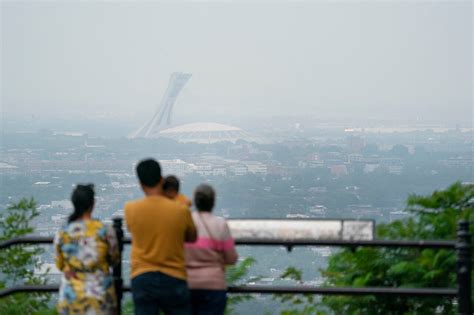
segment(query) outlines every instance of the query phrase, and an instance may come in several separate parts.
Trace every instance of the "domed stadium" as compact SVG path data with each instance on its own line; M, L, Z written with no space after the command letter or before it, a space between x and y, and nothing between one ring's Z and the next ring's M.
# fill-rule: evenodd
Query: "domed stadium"
M176 126L172 126L171 120L174 106L178 96L185 85L192 76L188 73L176 72L171 74L167 88L161 102L156 111L149 121L148 121L137 130L128 136L131 138L157 138L161 137L166 138L173 139L180 142L187 142L202 143L206 144L226 141L231 142L235 142L238 140L243 140L251 142L261 142L256 138L251 136L248 133L237 127L216 123L193 123Z
M206 122L208 123L193 123L181 125L159 131L159 137L168 138L185 143L190 142L207 144L226 141L235 143L237 140L256 141L252 136L243 130L237 127L216 123Z

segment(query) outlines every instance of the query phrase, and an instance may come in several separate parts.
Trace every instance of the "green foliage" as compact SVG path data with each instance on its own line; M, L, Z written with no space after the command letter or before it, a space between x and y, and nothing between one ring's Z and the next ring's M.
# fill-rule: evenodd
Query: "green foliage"
M247 278L250 267L256 263L255 259L251 257L248 257L238 263L234 266L231 266L226 269L226 280L228 285L241 285L243 281ZM239 295L232 294L228 298L225 314L235 314L235 306L240 303L252 299L252 296L247 294L237 294ZM260 278L254 277L247 280L249 282L256 281Z
M315 303L315 299L314 295L310 294L297 295L291 294L278 294L273 296L273 299L279 301L283 309L280 313L280 315L314 315L319 314ZM291 266L286 268L280 276L280 279L284 280L288 280L298 285L302 284L302 271L294 267Z
M0 289L15 285L28 284L45 284L45 279L34 274L34 269L40 266L40 256L44 251L42 248L23 245L16 245L7 249L0 251ZM5 211L0 213L0 241L2 241L32 233L34 229L31 225L32 220L37 217L39 213L36 208L36 202L32 199L21 199L18 203L10 205ZM48 303L51 295L42 293L34 293L24 294L22 293L0 299L0 314L51 314L55 312L50 309Z
M281 279L285 279L292 280L300 282L302 281L302 271L294 267L290 266L291 267L287 267L285 271L280 276Z
M280 315L323 315L327 314L327 309L321 306L319 297L312 294L302 294L298 295L292 294L280 294L278 295L274 295L273 299L279 301L282 305L284 310L280 311ZM294 282L295 286L302 285L303 283L302 270L290 266L280 275L280 279L285 280L289 280Z
M236 265L228 267L226 270L226 280L229 285L237 285L241 283L241 281L245 279L251 266L255 264L256 260L252 257L248 257L243 260L236 264Z
M133 301L130 297L129 299L124 299L124 301L122 303L122 315L133 315L134 313L134 306Z
M326 285L331 286L345 286L358 287L371 286L400 287L454 287L456 283L456 259L454 251L440 250L432 250L372 248L359 248L354 251L347 249L342 250L329 259L328 267L322 271L327 280ZM461 219L466 219L472 222L474 218L474 207L472 201L474 197L474 185L464 185L456 183L443 191L436 191L428 196L421 196L413 195L408 198L407 209L413 212L413 217L378 226L377 231L378 238L385 239L402 239L451 240L456 238L457 222ZM430 314L455 314L455 307L451 299L445 298L426 298L422 299L387 297L379 296L351 297L327 296L322 299L323 304L337 314L415 314L419 315ZM474 225L471 224L471 233L474 233Z

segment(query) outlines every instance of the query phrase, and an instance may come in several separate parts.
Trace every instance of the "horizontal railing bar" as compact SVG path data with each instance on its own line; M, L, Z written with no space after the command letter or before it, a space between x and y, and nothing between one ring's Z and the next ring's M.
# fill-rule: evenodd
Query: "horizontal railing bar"
M403 296L431 297L435 296L452 297L456 297L457 293L457 289L443 288L401 288L369 287L358 288L346 287L322 287L306 286L302 285L298 286L268 286L253 285L249 286L229 286L228 292L234 294L304 294L327 295L380 295ZM2 298L17 293L53 293L59 291L59 285L22 285L0 290L0 298ZM130 287L124 285L123 292L130 292Z
M236 245L269 246L275 246L279 245L284 246L324 246L347 247L357 247L361 246L368 247L396 247L427 248L450 249L455 249L456 241L444 241L408 240L310 240L296 240L280 239L264 240L242 239L238 239L235 241Z
M441 288L396 288L374 287L363 287L359 288L345 287L316 287L299 285L301 286L266 286L253 285L247 286L228 287L228 293L250 293L273 294L306 294L329 295L385 295L408 296L416 296L420 297L435 296L456 297L457 293L457 289Z
M456 245L456 241L449 241L439 240L435 241L427 240L348 240L298 240L278 239L266 240L244 239L236 239L235 241L236 245L261 246L317 246L353 247L357 247L361 246L368 247L400 247L444 249L450 249L454 250ZM0 242L0 250L14 245L23 244L51 244L53 241L53 237L35 236L24 236L15 238ZM124 240L124 244L131 244L131 239L127 236Z
M0 250L5 249L9 247L14 245L25 244L52 244L54 238L51 236L22 236L20 237L14 238L0 242Z
M1 298L17 293L53 293L58 291L59 289L59 285L55 284L57 285L28 285L16 286L0 290L0 298Z

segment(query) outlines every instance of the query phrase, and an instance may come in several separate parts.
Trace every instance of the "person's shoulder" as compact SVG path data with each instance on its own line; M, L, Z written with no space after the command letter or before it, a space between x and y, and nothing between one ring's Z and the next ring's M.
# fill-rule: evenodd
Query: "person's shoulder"
M188 213L190 211L188 206L180 202L173 202L173 207L178 211L182 213Z
M124 218L129 226L132 220L133 222L133 218L136 217L140 210L144 208L145 199L143 197L142 199L138 199L129 201L125 203L124 208Z
M204 215L207 222L208 222L214 226L219 227L223 227L227 224L225 218L215 215L212 213L208 212L204 212L200 214L199 214L198 210L195 215L198 216L202 216Z
M93 225L92 226L101 228L105 226L105 223L99 219L92 218L94 219L90 219L88 222L89 225Z
M170 199L167 199L166 203L163 205L172 212L171 213L182 216L184 215L188 215L190 211L188 206L178 201Z
M224 217L213 215L212 216L213 220L213 224L221 231L223 231L227 230L227 221Z
M132 211L137 208L138 208L143 204L144 200L143 197L142 199L131 200L126 202L124 206L124 211L125 213L131 211Z
M103 230L105 229L105 225L101 220L97 219L90 219L85 221L84 220L85 231L86 235L90 236L94 234L98 233L98 231Z
M176 197L177 202L178 201L179 201L184 204L188 206L191 206L192 202L191 201L188 197L181 193Z
M211 213L210 215L211 215L214 221L219 223L222 224L226 224L226 219L223 217L215 215Z
M125 206L123 207L128 208L132 208L141 202L144 199L137 199L133 200L130 200L126 202L125 201Z

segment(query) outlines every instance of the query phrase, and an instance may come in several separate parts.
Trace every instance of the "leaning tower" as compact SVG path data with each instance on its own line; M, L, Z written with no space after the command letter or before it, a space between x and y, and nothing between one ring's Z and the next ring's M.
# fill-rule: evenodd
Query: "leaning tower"
M192 75L187 73L175 72L171 74L169 81L168 86L158 107L157 110L151 119L128 137L133 138L151 138L155 136L163 129L168 127L171 123L172 110L179 94Z

